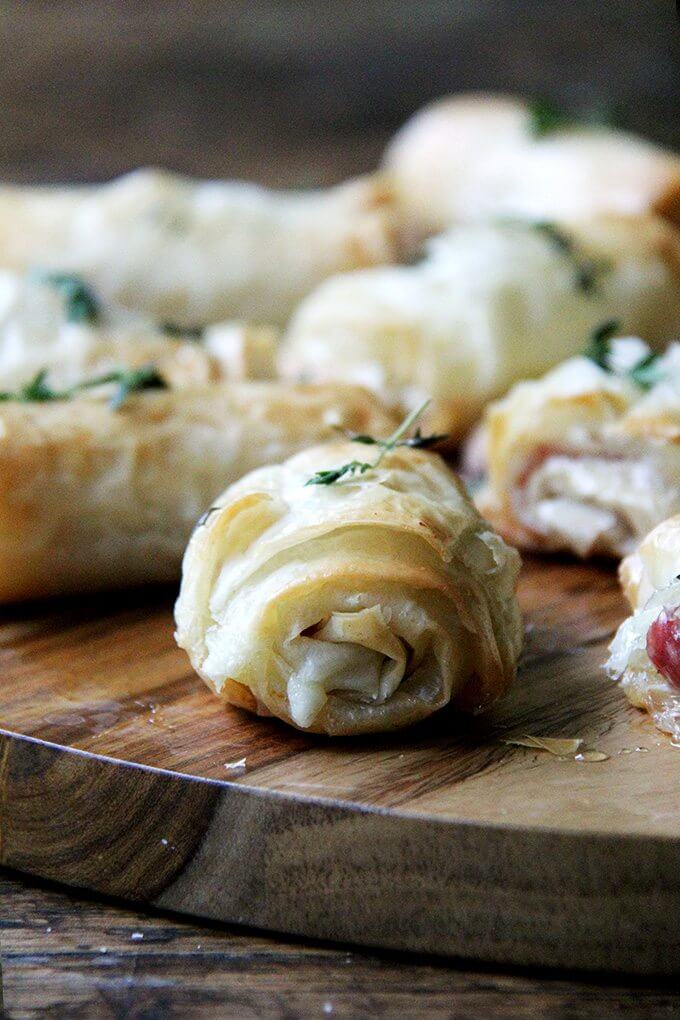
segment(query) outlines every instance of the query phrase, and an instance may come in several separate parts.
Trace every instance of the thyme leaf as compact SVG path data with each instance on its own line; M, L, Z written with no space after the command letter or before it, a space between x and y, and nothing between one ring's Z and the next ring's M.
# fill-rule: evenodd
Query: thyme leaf
M352 460L337 468L319 471L307 481L304 485L330 485L347 476L362 474L379 467L388 452L398 447L429 448L446 438L445 434L422 435L419 427L411 438L404 438L408 432L430 403L429 398L408 415L387 440L380 440L368 435L349 432L341 429L344 435L352 442L380 447L380 453L373 463Z
M107 377L102 377L100 382L116 383L117 388L110 402L110 407L115 410L119 409L131 393L152 389L166 389L168 385L152 364L138 369L120 371L109 373ZM98 385L96 381L91 385Z
M348 475L362 474L371 469L374 465L370 463L354 460L343 465L336 469L323 470L319 471L305 483L306 486L313 485L331 485Z
M0 401L7 401L16 400L24 402L45 402L60 399L60 394L53 390L46 382L47 371L44 369L36 373L34 377L17 391L13 392L5 391L0 393Z
M565 127L573 123L572 119L567 116L555 105L548 101L540 99L532 103L529 108L529 121L528 126L530 134L535 138L541 138Z
M662 380L663 375L659 365L659 355L651 351L650 353L642 357L629 371L629 375L633 382L639 387L644 390L649 390Z
M438 444L448 438L448 434L444 433L440 434L422 435L419 427L412 437L398 442L395 446L403 446L411 448L428 449Z
M611 265L608 260L600 258L593 258L581 255L573 239L556 224L549 221L536 221L530 224L532 228L546 238L556 251L572 261L574 269L574 281L577 288L587 294L592 294L597 288L601 275L610 269Z
M75 323L87 323L94 324L99 321L100 313L99 304L92 291L79 276L56 272L38 273L38 279L56 289L64 298L67 321Z
M203 330L199 327L184 327L172 322L165 322L160 325L161 332L172 338L198 340L202 338Z
M570 257L574 255L575 246L571 237L558 227L554 222L545 220L538 220L531 223L531 227L536 231L543 235L553 246L557 250Z
M613 372L610 360L611 352L611 339L621 331L621 323L616 320L608 320L596 328L593 332L588 346L584 354L602 369L607 372ZM652 388L662 380L663 372L659 364L660 356L654 352L649 352L641 357L637 362L624 373L634 383L641 389L648 390Z
M136 369L127 369L115 370L80 382L63 390L55 390L46 382L47 370L42 369L26 384L15 391L0 392L0 401L34 402L61 401L71 400L78 392L114 383L116 388L110 402L110 408L118 410L130 394L142 390L167 388L167 384L153 365Z
M529 113L528 130L532 137L541 138L551 134L556 131L579 124L592 127L607 126L615 126L617 118L613 109L606 103L599 102L582 111L576 116L568 115L557 106L549 101L542 99L538 99L529 106Z
M610 372L611 368L609 362L611 347L610 341L621 330L621 324L619 320L611 319L602 323L594 329L584 355L591 360L603 370Z

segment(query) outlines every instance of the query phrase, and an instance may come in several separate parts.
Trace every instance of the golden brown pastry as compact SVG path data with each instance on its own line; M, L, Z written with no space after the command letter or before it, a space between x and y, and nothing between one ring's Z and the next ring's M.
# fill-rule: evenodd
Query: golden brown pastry
M230 380L263 380L276 378L276 356L280 333L274 327L241 322L227 321L207 327L202 334L203 349L219 364L221 372Z
M434 397L424 428L459 438L475 423L488 401L504 393L517 380L539 374L582 349L591 330L605 319L618 318L624 330L658 344L680 334L680 243L677 232L661 220L609 218L566 228L552 224L515 221L459 226L429 243L426 259L414 266L376 268L338 276L326 281L301 304L285 334L279 363L284 377L323 381L341 379L370 387L402 415L428 396Z
M197 334L166 327L145 316L103 303L95 292L76 276L60 274L18 274L0 270L0 389L17 387L41 370L47 370L52 386L68 386L87 376L121 367L136 368L152 363L172 387L198 386L223 379L273 378L277 331L271 327L235 322L218 323Z
M611 646L607 669L611 676L618 679L632 704L649 712L658 728L672 735L676 741L680 740L680 515L676 515L657 526L644 540L637 551L621 564L621 580L634 612L619 628Z
M263 381L133 393L116 410L109 405L110 386L64 399L49 400L34 391L31 399L3 399L0 403L0 602L72 592L178 579L182 555L194 522L224 487L256 467L283 459L313 442L332 436L334 423L361 431L390 428L391 419L370 395L352 386L290 387Z
M524 100L503 96L467 94L438 101L415 115L398 133L387 150L385 162L397 192L408 246L457 222L511 215L537 219L580 220L604 214L638 215L656 211L680 223L680 156L641 139L613 128L562 123L546 124Z
M421 720L449 703L466 711L481 711L506 691L514 676L523 631L514 592L520 559L482 521L458 479L436 454L403 447L387 452L379 466L362 473L343 470L357 460L364 464L367 446L342 440L308 450L282 464L257 470L226 490L192 536L184 561L182 586L176 609L177 639L208 686L224 700L262 714L271 714L304 730L335 735L351 735L399 728ZM334 483L320 484L330 473L341 476Z
M232 317L262 323L284 324L298 301L318 283L335 272L390 261L394 255L391 193L379 178L363 178L326 191L274 192L251 184L219 181L195 181L148 168L127 175L105 185L71 188L0 187L0 266L17 270L40 268L80 274L109 302L118 303L181 327L198 327Z
M656 358L640 340L628 339L612 342L603 340L593 346L590 355L569 360L537 381L520 383L502 400L488 409L486 418L488 469L488 484L477 497L478 506L508 540L527 550L568 550L582 556L602 554L619 558L629 553L652 527L680 509L680 344L672 344L664 355Z
M172 386L201 385L217 379L224 373L220 359L188 335L166 331L151 319L101 302L99 296L76 275L34 273L20 274L0 270L0 389L7 390L19 386L40 370L46 370L54 387L69 386L85 376L124 366L134 369L152 362Z

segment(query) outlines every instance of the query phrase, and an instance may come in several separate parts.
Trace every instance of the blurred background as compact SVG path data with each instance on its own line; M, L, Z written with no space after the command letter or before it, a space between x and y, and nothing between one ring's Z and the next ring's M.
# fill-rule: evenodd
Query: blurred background
M680 145L680 29L674 0L339 0L335 3L304 0L228 0L221 2L102 0L2 0L0 7L0 177L25 181L101 180L142 164L158 164L196 175L252 178L268 184L308 186L331 183L374 166L388 137L407 116L430 99L456 90L500 89L551 99L573 113L599 104L615 110L618 121L658 140Z

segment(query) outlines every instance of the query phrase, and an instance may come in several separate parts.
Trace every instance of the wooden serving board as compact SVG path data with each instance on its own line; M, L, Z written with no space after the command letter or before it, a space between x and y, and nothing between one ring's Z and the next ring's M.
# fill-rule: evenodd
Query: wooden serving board
M372 739L334 740L308 736L220 704L197 679L172 639L172 592L158 591L59 602L5 612L0 637L0 861L9 866L62 882L202 916L315 937L503 962L674 973L679 969L677 918L680 907L680 752L633 708L600 670L611 635L626 611L611 568L562 562L527 562L522 575L521 598L527 621L527 645L515 690L487 718L472 720L447 712L409 732ZM526 734L581 737L608 760L584 763L510 745L503 740Z

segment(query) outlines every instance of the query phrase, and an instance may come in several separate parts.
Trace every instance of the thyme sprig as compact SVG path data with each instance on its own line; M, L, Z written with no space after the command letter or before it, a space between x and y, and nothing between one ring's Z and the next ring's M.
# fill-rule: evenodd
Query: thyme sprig
M606 371L611 372L610 360L611 350L611 340L621 329L620 320L611 319L603 322L593 330L587 347L584 353L586 358L594 362L597 366Z
M630 377L635 384L642 389L649 390L662 380L663 376L659 363L659 356L656 352L652 352L642 357L629 371Z
M203 335L203 329L199 327L185 327L170 321L159 324L161 331L170 338L196 340L200 340Z
M119 409L130 394L143 390L167 388L167 384L152 364L136 369L123 369L111 371L80 382L62 390L56 390L47 383L47 369L42 369L27 383L15 391L0 392L0 401L37 402L67 401L72 399L80 392L106 385L115 384L116 388L109 403L111 408L115 410Z
M597 289L601 276L611 268L611 263L603 258L593 258L580 253L577 246L571 237L553 222L540 220L530 223L532 228L546 238L553 247L572 262L574 270L574 281L577 288L587 294L592 294Z
M62 295L65 305L66 317L69 322L94 324L98 322L100 317L100 311L99 304L92 291L82 279L75 275L57 272L37 272L34 277L40 282L50 285Z
M377 461L373 464L356 460L352 460L336 469L323 470L319 471L305 483L306 486L313 485L331 485L348 475L363 474L368 471L377 466Z
M540 138L572 124L573 120L562 112L559 108L550 102L539 98L529 106L529 122L528 126L530 134L535 138Z
M377 439L371 436L341 430L349 441L361 444L381 447L377 458L371 462L353 460L333 469L319 471L307 481L304 485L331 485L345 477L363 474L379 467L387 453L398 447L405 447L427 449L446 438L445 434L422 435L419 427L411 437L405 436L432 401L428 399L408 415L395 431L385 440Z
M612 319L602 323L592 333L585 355L603 370L610 373L614 371L611 362L611 339L621 332L621 322ZM649 352L641 357L637 362L624 373L627 377L641 389L648 390L662 380L663 374L660 369L659 356L656 352Z
M556 131L579 124L593 127L602 126L614 126L617 119L614 110L606 103L597 103L588 109L582 111L577 115L568 115L554 104L544 99L538 99L529 106L529 113L528 130L533 138L542 138Z

